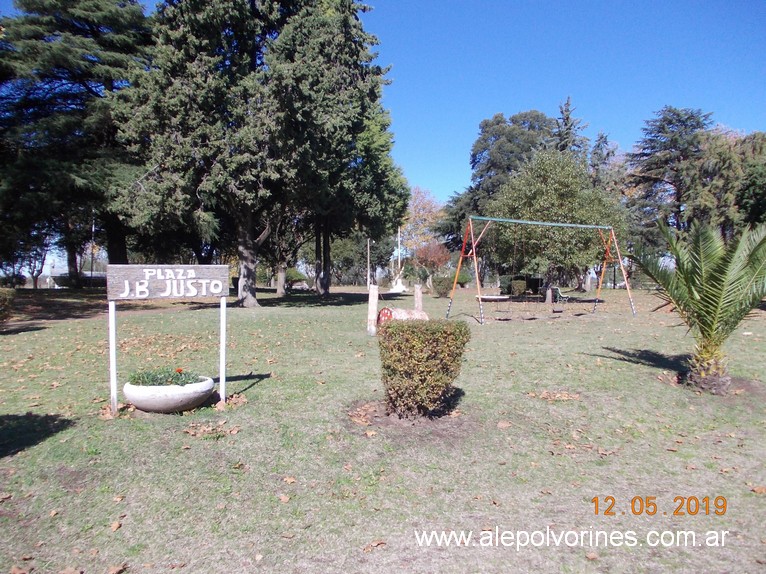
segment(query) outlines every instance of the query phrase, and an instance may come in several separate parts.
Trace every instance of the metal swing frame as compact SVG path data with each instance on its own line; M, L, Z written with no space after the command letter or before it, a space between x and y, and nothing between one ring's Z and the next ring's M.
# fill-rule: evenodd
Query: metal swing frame
M480 324L484 325L484 318L477 252L479 244L492 223L503 223L557 227L561 227L597 230L604 246L604 256L593 309L595 313L600 297L607 265L618 261L624 280L633 316L636 317L636 310L629 282L620 251L614 229L610 226L534 221L474 216L469 216L464 234L460 258L457 267L450 296L450 300L446 315L449 319L459 276L464 258L473 258L476 285L480 316ZM474 222L486 222L477 238L475 235ZM470 238L470 250L468 248ZM612 245L614 249L614 255L612 251Z

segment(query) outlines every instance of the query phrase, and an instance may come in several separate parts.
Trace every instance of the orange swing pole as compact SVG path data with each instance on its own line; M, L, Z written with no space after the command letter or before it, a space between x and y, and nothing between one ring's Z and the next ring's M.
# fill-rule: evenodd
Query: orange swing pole
M636 310L626 270L625 269L620 252L616 237L613 228L610 231L610 241L614 242L615 249L620 267L625 283L631 307L632 313L635 318L636 314Z
M471 231L471 239L472 245L471 254L473 258L475 277L478 299L480 314L480 324L484 325L484 319L482 297L479 276L478 261L476 253L478 244L474 239L473 227L471 223L470 229ZM489 226L491 222L487 222L479 237L479 241Z
M608 243L601 229L597 229L605 249L605 252L598 284L597 291L592 312L595 313L600 297L607 264L612 260L610 248L611 246L611 237Z
M458 279L462 264L463 258L466 256L465 251L469 234L469 230L472 236L472 221L470 217L464 234L460 257L458 263L454 280L450 296L450 300L445 318L449 318L450 313L454 298L454 293L457 285Z

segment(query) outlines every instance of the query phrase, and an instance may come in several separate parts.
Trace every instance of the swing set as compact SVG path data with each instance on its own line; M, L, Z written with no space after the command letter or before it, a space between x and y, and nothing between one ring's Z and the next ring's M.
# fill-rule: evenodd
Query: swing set
M461 253L455 275L446 316L449 317L459 276L464 258L469 258L473 260L480 316L480 324L484 324L484 314L480 281L479 282L478 247L486 232L493 223L507 223L511 224L588 229L597 230L604 246L604 256L593 309L594 314L600 299L600 295L607 265L618 262L623 276L633 316L637 315L627 275L614 231L611 226L546 222L474 216L469 216L463 239ZM477 237L475 234L474 222L485 222L483 228Z

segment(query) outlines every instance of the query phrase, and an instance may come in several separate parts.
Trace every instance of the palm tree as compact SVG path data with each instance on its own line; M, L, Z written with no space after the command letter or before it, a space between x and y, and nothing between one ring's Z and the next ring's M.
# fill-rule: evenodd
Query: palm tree
M689 362L688 384L715 394L726 394L731 382L722 346L737 327L766 296L766 224L746 229L739 238L732 239L727 243L715 228L700 224L693 224L686 239L681 239L667 225L660 228L669 246L669 255L675 265L669 265L666 258L658 258L639 253L631 258L661 287L658 295L666 304L673 305L694 336L696 344L694 353Z

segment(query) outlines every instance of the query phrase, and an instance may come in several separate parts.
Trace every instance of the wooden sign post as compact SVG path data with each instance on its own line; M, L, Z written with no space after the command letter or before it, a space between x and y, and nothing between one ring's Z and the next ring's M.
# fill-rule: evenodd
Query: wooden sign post
M113 415L117 415L116 311L116 301L180 298L220 298L220 329L219 394L223 402L226 398L225 358L226 338L226 299L228 295L229 269L227 265L194 266L187 265L110 265L107 268L107 293L109 308L109 348L111 407Z

